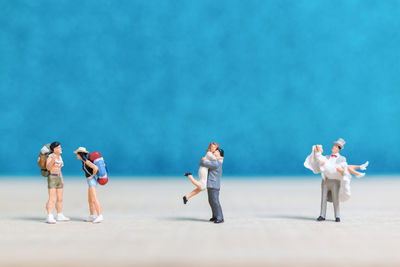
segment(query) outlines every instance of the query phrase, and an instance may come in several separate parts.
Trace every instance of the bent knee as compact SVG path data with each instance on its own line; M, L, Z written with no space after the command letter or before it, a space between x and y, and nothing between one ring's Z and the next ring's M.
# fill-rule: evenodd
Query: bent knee
M98 203L98 199L96 198L94 198L89 201L89 202L94 205L97 203Z

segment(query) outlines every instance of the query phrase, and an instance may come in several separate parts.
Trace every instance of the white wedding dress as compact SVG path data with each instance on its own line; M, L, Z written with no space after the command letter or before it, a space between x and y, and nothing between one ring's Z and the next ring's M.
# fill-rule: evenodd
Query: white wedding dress
M350 185L351 179L351 175L348 171L347 167L347 163L334 164L325 157L319 152L315 152L315 146L313 146L312 153L305 159L304 166L308 169L312 170L314 174L321 173L323 178L329 177L329 179L336 179L341 181L341 184L339 194L339 200L342 202L347 201L351 196L351 189ZM343 175L335 170L339 167L345 171ZM325 162L324 166L319 165L323 162Z
M200 186L201 186L201 190L205 190L207 187L208 169L207 167L200 166L199 169L198 173ZM213 154L212 152L207 152L206 156L205 156L208 161L216 160L216 158Z

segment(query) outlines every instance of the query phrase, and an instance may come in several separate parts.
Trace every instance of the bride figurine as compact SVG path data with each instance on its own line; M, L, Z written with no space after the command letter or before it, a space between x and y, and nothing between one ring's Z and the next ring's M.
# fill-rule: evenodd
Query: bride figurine
M351 198L351 189L350 185L351 179L351 174L354 174L357 178L361 178L365 176L365 173L361 173L355 170L359 169L362 170L366 170L367 166L370 165L368 161L361 165L349 165L345 162L337 164L333 163L328 160L328 156L322 156L323 150L322 145L314 145L312 148L312 152L307 158L304 164L305 167L313 171L315 174L322 173L323 178L328 175L330 178L340 180L341 184L339 194L339 200L343 202ZM329 197L327 201L331 201Z
M191 198L207 188L207 186L208 168L201 166L199 168L198 174L199 178L198 182L193 176L192 173L185 173L184 176L187 176L196 187L190 194L184 196L183 199L183 203L186 204L190 198ZM216 160L216 158L213 153L219 148L219 144L213 142L211 143L210 143L206 154L204 158L204 159L209 161Z

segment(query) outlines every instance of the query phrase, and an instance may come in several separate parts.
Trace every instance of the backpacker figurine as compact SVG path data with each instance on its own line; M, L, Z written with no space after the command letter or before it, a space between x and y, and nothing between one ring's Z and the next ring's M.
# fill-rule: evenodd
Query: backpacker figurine
M40 153L38 157L38 164L41 169L41 175L45 177L48 177L50 173L47 169L46 166L47 159L50 153L50 144L45 144L40 151Z
M105 185L108 181L108 171L104 160L100 153L96 151L89 154L89 160L95 164L98 168L98 174L97 172L98 178L97 180L100 185Z

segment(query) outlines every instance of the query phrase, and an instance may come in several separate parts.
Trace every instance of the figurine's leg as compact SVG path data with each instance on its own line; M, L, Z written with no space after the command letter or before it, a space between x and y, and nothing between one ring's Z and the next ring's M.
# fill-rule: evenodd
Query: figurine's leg
M193 175L189 175L187 176L196 187L201 190L201 186L199 182L198 181L194 179Z
M217 218L217 211L214 201L213 189L207 189L208 193L208 199L210 206L212 210L212 218Z
M94 206L97 213L97 215L101 215L102 213L102 208L97 198L96 187L90 187L89 189L90 191L92 202Z
M50 188L52 189L48 189L49 197L48 202L46 204L46 209L48 214L52 214L54 205L56 200L56 189L54 188Z
M220 204L219 197L220 190L213 190L214 192L213 191L213 196L216 209L216 219L220 221L224 219L223 216L222 209Z
M348 167L347 167L349 172L352 174L357 175L355 176L360 175L360 172L354 170L358 168L354 168L354 167L358 167L359 169L359 166L353 165L348 165Z
M94 215L95 213L95 206L92 199L90 190L90 186L88 189L88 201L90 213L90 215Z
M348 165L349 168L350 166L353 170L360 169L361 169L361 166L359 165Z
M339 197L340 181L338 180L332 180L332 185L331 189L333 206L334 206L334 210L335 218L340 218L340 210L339 201Z
M328 193L326 184L326 180L322 180L321 187L321 207L320 216L324 218L326 218L327 199L327 193Z
M56 193L57 197L56 206L57 213L59 214L63 213L62 212L63 205L62 207L63 201L63 188L59 188L61 189L56 189Z
M189 199L194 196L201 192L202 190L198 188L194 189L191 193L186 196L187 199Z

